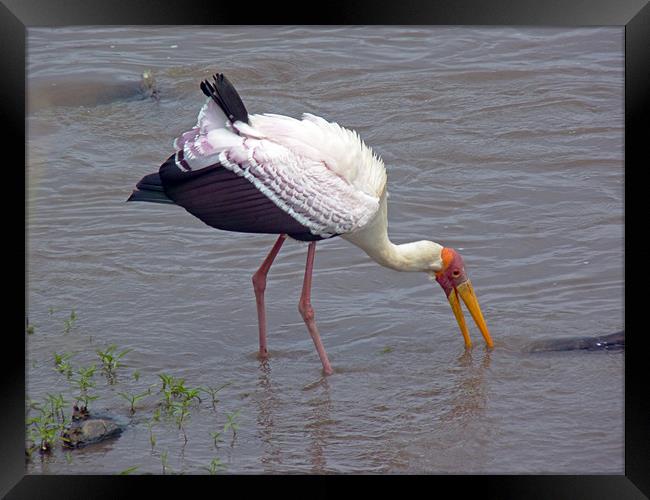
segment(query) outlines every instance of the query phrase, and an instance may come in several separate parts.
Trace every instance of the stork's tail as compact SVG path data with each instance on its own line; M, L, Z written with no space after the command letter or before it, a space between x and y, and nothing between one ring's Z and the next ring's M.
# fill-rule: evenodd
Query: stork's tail
M174 204L174 201L172 200L165 194L160 176L158 172L155 172L144 177L138 182L135 189L127 200L128 201L142 201L158 203Z
M212 98L219 106L223 111L228 119L233 122L240 121L248 123L248 113L237 91L227 78L222 74L218 73L213 76L214 83L205 80L201 82L200 87L205 95Z

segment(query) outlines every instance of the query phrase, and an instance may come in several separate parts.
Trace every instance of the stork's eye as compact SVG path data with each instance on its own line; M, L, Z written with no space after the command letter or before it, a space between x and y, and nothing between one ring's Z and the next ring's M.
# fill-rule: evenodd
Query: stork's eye
M457 278L461 275L460 270L456 269L452 271L452 277Z

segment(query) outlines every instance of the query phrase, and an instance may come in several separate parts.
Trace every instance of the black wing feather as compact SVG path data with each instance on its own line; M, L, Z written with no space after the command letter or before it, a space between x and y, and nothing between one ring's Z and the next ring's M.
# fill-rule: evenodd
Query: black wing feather
M201 82L200 87L204 94L214 100L224 112L230 121L240 121L248 123L248 113L238 93L232 84L223 74L219 73L213 76L214 83L205 80Z

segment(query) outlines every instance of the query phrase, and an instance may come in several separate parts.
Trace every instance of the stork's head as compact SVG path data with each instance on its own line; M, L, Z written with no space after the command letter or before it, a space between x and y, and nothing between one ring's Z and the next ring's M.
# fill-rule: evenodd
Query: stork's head
M471 342L461 307L460 299L462 299L482 334L488 347L493 347L493 343L488 330L472 285L466 273L462 257L453 248L443 248L441 254L442 268L438 271L433 273L433 277L441 286L445 292L464 338L466 347L471 347Z

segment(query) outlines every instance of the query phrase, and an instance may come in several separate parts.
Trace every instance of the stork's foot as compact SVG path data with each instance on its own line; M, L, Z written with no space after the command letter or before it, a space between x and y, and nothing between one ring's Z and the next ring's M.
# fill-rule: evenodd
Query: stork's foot
M261 347L260 346L260 350L259 350L257 355L258 359L263 360L267 360L268 358L268 350Z

